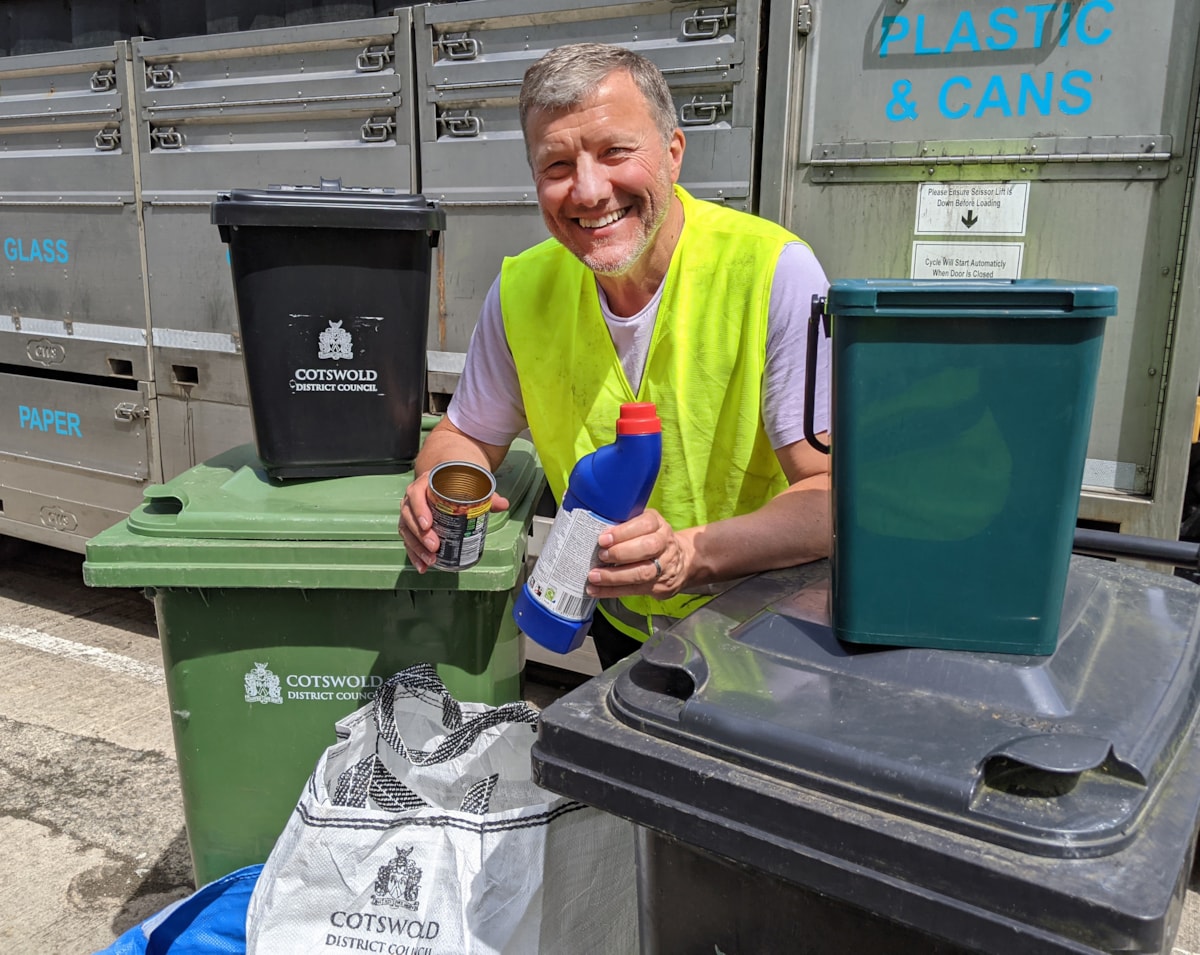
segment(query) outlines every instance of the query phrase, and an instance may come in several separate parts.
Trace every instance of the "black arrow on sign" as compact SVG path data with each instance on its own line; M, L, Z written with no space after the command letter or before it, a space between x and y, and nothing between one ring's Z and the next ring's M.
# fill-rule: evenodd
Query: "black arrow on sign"
M967 214L959 220L968 228L973 227L979 220L977 216L974 213L973 209L969 209Z

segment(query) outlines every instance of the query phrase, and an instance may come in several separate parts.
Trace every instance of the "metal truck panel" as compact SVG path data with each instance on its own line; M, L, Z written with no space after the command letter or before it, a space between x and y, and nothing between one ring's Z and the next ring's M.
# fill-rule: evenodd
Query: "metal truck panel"
M759 28L758 5L744 2L702 8L663 0L638 4L582 2L575 0L469 0L414 7L422 193L444 206L449 221L439 254L438 293L431 306L430 349L465 352L485 295L504 255L514 255L545 237L519 125L517 102L524 71L547 51L564 43L586 40L623 44L651 58L666 74L687 141L680 182L697 196L748 209L755 188L754 147Z
M1063 5L1010 5L993 1L970 6L929 3L874 8L829 2L773 5L765 89L763 215L778 219L809 240L831 277L1052 278L1110 283L1119 287L1119 314L1108 320L1080 516L1123 526L1129 532L1162 534L1178 521L1182 474L1163 487L1158 472L1165 451L1163 430L1173 350L1185 326L1195 335L1196 319L1177 310L1184 231L1196 158L1192 142L1200 9L1187 1L1135 8L1102 0ZM1113 64L1136 64L1137 83ZM1191 403L1195 397L1194 369L1179 369L1191 382Z
M175 476L237 445L250 444L255 441L250 411L245 403L225 403L213 400L189 400L186 395L181 397L167 396L160 392L156 401L160 441L160 453L164 475Z
M125 76L121 63L124 43L105 48L0 58L0 317L0 345L5 363L93 375L147 378L146 321L132 149L130 143Z
M10 534L81 552L87 538L121 519L139 502L151 476L151 389L145 382L129 382L129 387L111 387L94 378L82 381L0 372L0 534Z
M132 382L125 388L30 375L0 373L0 445L6 452L52 464L143 481L149 477L147 422L150 402L146 385Z

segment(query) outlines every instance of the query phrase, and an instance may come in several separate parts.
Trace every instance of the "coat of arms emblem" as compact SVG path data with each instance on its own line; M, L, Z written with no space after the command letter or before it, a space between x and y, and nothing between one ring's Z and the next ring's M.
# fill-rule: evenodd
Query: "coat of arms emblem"
M244 676L245 702L250 703L278 704L282 703L280 679L270 671L265 663L255 663L255 668Z
M415 847L410 846L406 849L396 849L397 857L379 868L375 881L372 903L376 905L387 905L393 908L402 908L412 911L417 911L422 869L409 858Z
M349 331L342 328L343 322L330 320L329 327L321 332L318 340L319 348L318 359L335 360L350 359L354 358L352 337Z

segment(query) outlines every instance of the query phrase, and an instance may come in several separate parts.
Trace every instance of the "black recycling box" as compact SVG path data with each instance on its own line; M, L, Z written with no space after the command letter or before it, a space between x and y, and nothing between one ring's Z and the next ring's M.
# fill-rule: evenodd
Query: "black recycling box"
M399 195L390 190L342 188L338 183L324 182L318 187L272 187L266 190L234 189L212 205L212 219L229 248L257 451L271 478L325 477L398 472L408 469L419 447L423 403L432 252L445 225L445 213L419 195Z
M1196 738L1200 589L1189 582L1093 558L1071 560L1057 647L1052 656L855 646L839 642L828 625L829 573L827 562L752 577L655 637L638 653L545 709L532 755L538 784L637 823L641 953L779 953L888 955L1170 952L1193 862L1200 800L1200 749Z

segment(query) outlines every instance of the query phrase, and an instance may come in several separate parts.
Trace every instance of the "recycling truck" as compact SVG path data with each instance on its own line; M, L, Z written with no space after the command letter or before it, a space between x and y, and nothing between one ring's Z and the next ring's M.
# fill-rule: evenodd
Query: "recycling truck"
M1108 321L1079 516L1089 526L1169 539L1177 536L1188 483L1200 369L1200 269L1196 198L1199 6L1193 2L934 0L685 0L477 0L411 5L311 0L40 0L5 0L0 56L0 535L76 550L141 502L145 489L253 436L227 247L210 221L210 204L225 190L330 181L423 194L447 214L433 266L423 398L426 411L441 412L453 391L482 299L502 260L546 237L521 141L516 104L523 71L546 50L568 41L594 40L624 44L650 57L668 77L687 144L680 182L696 196L775 219L810 242L831 278L1059 278L1117 285L1120 312Z

